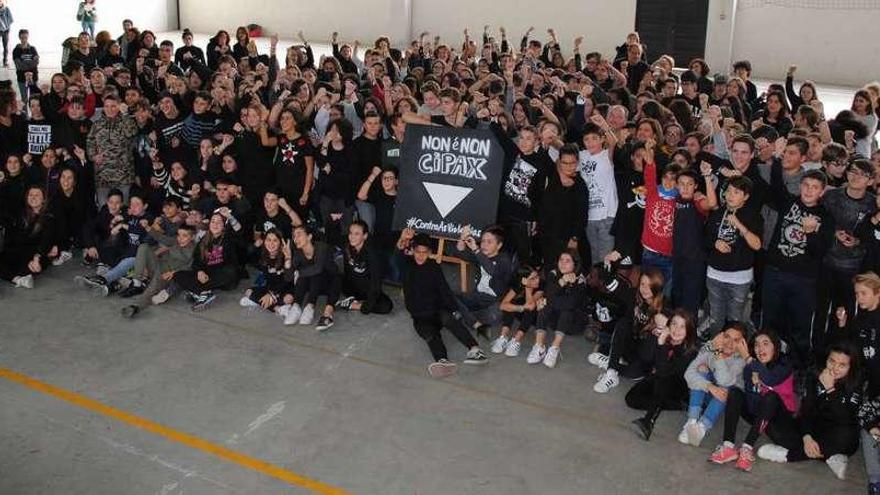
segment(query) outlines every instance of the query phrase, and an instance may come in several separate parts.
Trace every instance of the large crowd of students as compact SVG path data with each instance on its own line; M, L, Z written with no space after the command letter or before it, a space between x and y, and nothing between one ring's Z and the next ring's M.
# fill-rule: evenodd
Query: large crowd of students
M878 201L880 82L855 91L850 109L826 117L818 88L808 80L795 87L793 65L785 81L758 95L747 60L712 74L704 60L691 60L680 74L668 54L649 62L637 33L630 33L614 53L584 52L581 36L565 54L552 28L543 42L529 30L517 43L502 29L454 42L422 34L399 48L385 36L366 48L330 37L334 55L316 58L306 38L279 55L275 36L263 54L245 28L218 32L203 50L186 29L177 44L126 22L118 39L96 28L93 0L77 15L85 27L59 73L39 79L39 55L22 29L12 55L18 88L0 88L0 222L3 234L0 276L18 287L33 288L43 272L73 260L84 265L76 285L123 299L122 316L129 319L182 294L196 311L207 310L222 291L234 293L241 306L275 313L284 325L334 326L334 311L381 315L395 311L387 283L403 285L404 306L434 359L427 371L437 378L456 372L441 335L444 327L468 350L464 364L484 365L489 359L476 338L485 337L491 354L515 357L528 348L526 363L556 367L566 337L586 333L596 346L586 360L603 371L592 388L601 395L628 379L627 406L646 412L632 423L640 436L648 441L662 411L682 410L680 442L698 447L715 424L723 425L723 439L708 460L750 471L756 458L779 462L823 460L839 478L861 443L872 493L880 493L880 221ZM455 292L432 257L438 245L426 235L392 228L403 137L409 124L490 129L505 151L497 224L464 228L450 252L475 266L472 292ZM0 26L8 31L12 16L0 0ZM747 434L736 444L740 418L746 422Z

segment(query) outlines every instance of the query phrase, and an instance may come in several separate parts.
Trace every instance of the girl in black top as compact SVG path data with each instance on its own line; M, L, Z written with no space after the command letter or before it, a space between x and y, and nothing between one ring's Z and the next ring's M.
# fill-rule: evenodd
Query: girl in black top
M231 38L226 30L220 30L214 37L209 40L207 47L207 56L208 66L212 71L216 71L219 65L219 60L225 55L233 55L232 50L229 44Z
M586 292L586 280L579 268L579 258L576 251L569 249L559 254L555 267L548 272L545 285L544 298L537 301L538 317L535 343L526 359L528 364L542 363L549 368L554 368L560 355L560 347L565 335L571 335L580 329L584 321L582 307ZM548 349L545 345L547 331L554 331L553 341Z
M798 418L785 424L779 421L774 422L775 431L768 432L775 443L763 445L757 452L759 458L780 463L802 461L812 459L825 461L839 479L843 479L848 458L857 451L859 443L858 411L861 404L860 356L858 348L848 340L831 345L824 369L808 377L805 396L801 405Z
M337 307L348 310L359 311L364 314L387 314L391 312L393 305L391 299L382 291L383 265L380 255L369 238L369 228L363 220L355 220L349 227L347 247L343 250L344 276L336 279L342 284L341 291L346 297L337 303Z
M511 287L503 297L500 303L500 307L502 314L502 323L500 336L493 343L491 349L494 354L505 353L509 358L518 356L524 336L537 320L537 301L543 298L543 293L540 289L541 281L538 269L524 263L518 269L514 276L514 281ZM516 321L520 322L512 340L510 334Z
M343 230L347 230L352 218L352 210L354 202L354 184L355 168L352 144L352 126L345 118L332 121L324 138L320 152L317 157L318 167L321 173L320 180L318 181L320 194L319 205L328 243L341 248L343 244Z
M284 239L281 233L275 229L271 229L265 234L260 252L259 267L264 284L247 289L240 302L241 307L260 307L265 310L274 311L282 317L286 315L293 301L293 287L294 271L292 267L292 254L289 240Z
M688 397L688 388L684 378L684 373L694 356L695 327L693 316L685 310L677 309L669 317L667 313L659 313L654 317L656 339L652 337L652 353L654 372L646 378L635 385L626 395L626 404L633 409L646 410L646 414L633 422L642 438L646 441L650 439L654 425L662 410L681 410L686 405Z
M753 129L757 123L773 127L781 137L786 137L794 126L793 122L789 116L789 110L783 92L771 91L767 93L766 107L754 114L755 121L752 125Z
M328 245L320 241L313 241L313 234L305 226L298 226L293 229L293 240L295 248L292 255L292 264L298 273L294 287L294 301L290 310L285 318L285 325L297 323L301 325L309 325L313 322L316 301L321 296L327 296L327 302L316 327L319 332L330 328L333 324L334 307L338 297L338 283L335 279L339 277L338 268Z
M194 303L191 310L198 311L206 309L216 298L215 290L231 289L238 283L238 264L236 240L232 233L226 231L226 219L220 212L216 212L211 215L207 231L196 247L191 270L176 272L173 278L174 285L165 290L166 295L162 299L166 300L175 291L173 286L188 292Z
M383 274L391 281L399 283L402 279L402 260L401 255L395 246L401 232L391 229L398 190L398 170L393 166L387 166L383 168L374 167L365 182L361 185L357 195L357 200L367 202L375 208L375 221L371 234L371 242L378 250L383 261Z
M619 384L619 372L630 378L643 377L653 364L654 346L654 316L663 310L665 301L663 293L664 277L658 269L649 268L642 271L636 288L617 282L606 286L610 295L619 301L626 308L615 326L607 361L607 371L600 376L592 389L598 393L605 393ZM625 368L620 359L624 359L629 363Z
M57 226L56 230L57 238L56 243L60 251L59 256L52 264L56 265L62 264L72 257L71 251L73 247L80 247L84 246L83 233L83 226L85 225L88 213L87 201L78 185L75 172L71 169L63 168L59 182L60 186L50 203L50 207L56 220Z
M47 208L46 192L40 186L31 186L27 189L24 209L8 225L4 225L6 232L4 248L0 255L0 278L14 283L16 287L33 288L33 277L41 273L48 265L48 259L57 255L55 224L54 218Z
M300 132L297 113L290 109L283 109L280 115L280 133L276 136L269 136L268 128L264 122L260 129L261 145L277 147L274 160L276 172L276 182L282 190L284 198L303 220L308 218L308 207L311 190L314 182L314 172L315 152L310 140Z

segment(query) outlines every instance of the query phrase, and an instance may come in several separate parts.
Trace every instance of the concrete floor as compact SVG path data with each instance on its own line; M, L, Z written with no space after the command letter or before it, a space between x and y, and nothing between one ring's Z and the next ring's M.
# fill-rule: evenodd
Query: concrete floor
M631 384L625 383L604 397L590 390L599 371L586 364L587 343L575 337L564 344L564 357L555 370L529 366L520 358L493 357L485 368L461 366L459 376L440 381L429 378L424 371L430 355L401 310L388 317L339 314L335 328L321 335L311 327L285 327L271 314L244 310L237 305L238 293L225 293L208 312L193 315L182 300L149 310L131 322L119 317L120 298L100 299L74 288L71 279L83 270L72 262L39 278L33 291L3 287L0 299L0 366L15 371L350 492L360 494L430 494L737 493L855 493L863 491L864 472L860 453L851 460L849 480L838 482L824 464L778 465L759 461L750 475L705 462L720 435L719 425L700 449L679 445L674 438L684 418L680 412L665 412L650 443L638 439L628 425L639 413L627 409L622 398ZM0 378L0 494L242 494L307 493L302 489ZM447 337L452 359L463 359L463 348Z

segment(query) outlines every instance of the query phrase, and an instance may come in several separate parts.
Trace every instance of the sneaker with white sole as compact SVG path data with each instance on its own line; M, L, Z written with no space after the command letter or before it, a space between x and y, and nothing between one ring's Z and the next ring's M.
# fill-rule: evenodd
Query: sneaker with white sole
M546 367L550 368L554 368L561 356L560 348L557 346L551 346L547 351L545 356L542 362Z
M102 276L106 275L109 271L110 267L104 264L100 263L99 263L95 270L95 274L98 276Z
M320 332L326 331L334 325L334 321L332 317L326 316L321 316L318 321L316 326L316 330Z
M260 307L260 304L259 304L255 302L248 296L244 296L240 299L239 303L241 307L249 308L256 307Z
M773 462L782 463L786 463L787 459L788 449L776 444L765 444L758 449L757 456L762 459Z
M355 296L350 296L340 300L336 302L335 306L340 309L346 310L350 310L351 306L356 300Z
M191 311L195 312L199 312L204 311L210 307L217 298L216 294L212 292L208 292L200 294L196 297L195 303L191 307Z
M52 263L53 266L60 266L71 260L73 258L73 254L69 251L61 251L56 259L53 260Z
M517 357L521 349L521 343L514 339L515 340L510 340L506 347L504 354L508 357Z
M491 348L491 352L495 354L499 354L503 353L509 344L510 340L507 336L501 335L493 341Z
M34 285L33 276L30 274L13 278L13 280L15 287L20 288L33 289Z
M302 313L297 324L302 325L308 325L312 324L314 317L314 306L310 304L303 308Z
M733 443L725 441L717 446L711 455L708 461L715 464L722 465L739 459L739 453ZM741 450L746 447L741 447Z
M475 365L482 365L488 363L488 358L482 349L478 348L473 348L468 351L465 359L463 362L464 364Z
M547 351L545 346L538 344L534 344L532 348L527 357L527 364L537 364L542 362Z
M688 443L693 446L699 447L707 432L705 424L698 420L695 424L692 424L687 427L687 431Z
M618 372L613 369L609 369L601 375L600 375L596 383L593 388L594 392L599 393L606 393L615 387L619 385L619 381Z
M274 308L274 312L282 318L282 319L285 318L291 307L290 305L279 305Z
M432 363L428 366L428 371L429 375L435 378L444 378L455 374L457 368L456 364L451 362L446 359L441 359L436 362Z
M302 307L298 304L291 305L286 314L284 320L284 325L293 325L298 323L300 318L302 314Z
M685 445L689 444L688 430L692 425L696 424L697 420L693 419L688 419L682 427L680 432L677 437L678 442Z
M171 295L167 289L163 289L153 296L152 295L151 301L153 305L160 305L166 303L170 299Z
M848 457L843 454L836 454L831 456L825 461L828 466L839 480L844 480L846 472L848 461Z
M608 368L609 360L609 356L598 352L594 352L589 354L587 359L590 364L604 370Z

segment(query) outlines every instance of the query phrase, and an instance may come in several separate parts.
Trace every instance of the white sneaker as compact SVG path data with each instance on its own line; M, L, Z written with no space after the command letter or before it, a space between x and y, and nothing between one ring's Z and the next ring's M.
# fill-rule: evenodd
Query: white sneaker
M682 427L680 432L677 438L678 442L687 446L689 443L688 431L690 426L696 423L696 420L692 419L688 419Z
M314 305L307 305L302 311L302 313L298 322L301 325L308 325L312 324L314 317Z
M515 340L510 340L505 350L505 356L510 357L517 357L521 349L521 343Z
M692 424L687 426L687 443L695 447L699 447L701 443L707 432L704 424L700 421L696 421Z
M293 304L289 309L286 314L284 320L284 325L293 325L299 322L300 317L302 314L302 309L299 304Z
M286 305L282 305L276 306L274 310L276 314L278 314L282 319L285 318L289 311L291 307L292 306L284 304Z
M99 264L96 268L94 273L98 276L102 276L102 277L108 273L110 268L107 265L103 264Z
M536 364L542 362L546 353L546 347L539 344L534 344L530 352L527 357L527 364Z
M615 387L619 385L619 381L618 372L613 369L608 369L606 372L599 376L597 383L593 387L594 392L601 393L606 393Z
M509 344L510 340L508 337L502 335L497 338L492 344L491 348L491 352L496 354L500 354L505 351L505 350Z
M71 260L74 257L70 251L61 251L56 259L52 261L52 266L59 266Z
M843 454L835 454L830 457L825 461L828 466L839 480L845 479L846 470L848 462L848 457Z
M168 301L171 296L167 290L163 289L153 296L152 295L151 301L153 305L159 305L164 303Z
M560 348L557 346L550 346L543 360L544 365L549 368L554 368L557 362L561 357Z
M588 362L592 365L604 370L608 368L609 360L609 356L598 352L592 352L588 357Z
M787 459L788 449L776 444L765 444L758 449L757 456L762 459L773 462L782 463L786 463Z
M33 277L30 273L28 275L16 277L12 280L17 288L33 289L34 286Z
M260 307L260 304L259 304L255 302L248 296L244 296L240 299L239 303L241 307L247 307L245 308L254 307Z

